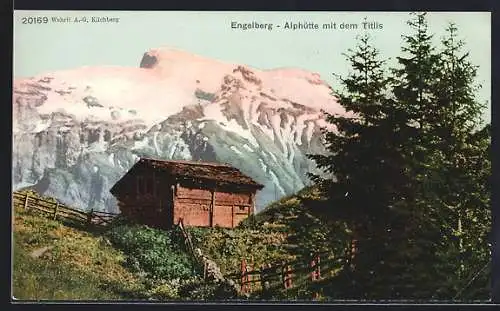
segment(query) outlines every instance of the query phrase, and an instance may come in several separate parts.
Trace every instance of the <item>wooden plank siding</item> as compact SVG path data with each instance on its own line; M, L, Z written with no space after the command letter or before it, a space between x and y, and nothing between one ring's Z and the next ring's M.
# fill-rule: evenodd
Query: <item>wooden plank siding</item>
M217 226L231 228L236 226L250 214L252 202L252 193L233 193L226 191L214 189L201 189L191 188L178 184L176 193L174 207L174 222L178 222L182 217L186 226Z
M149 159L141 159L109 190L118 199L118 207L123 215L140 223L156 227L170 228L181 219L186 226L196 226L207 227L218 226L232 228L236 226L245 218L254 212L255 192L263 187L229 166L223 165L181 161L164 161ZM175 172L183 171L187 175L171 175ZM234 177L235 181L231 184L230 179ZM195 174L200 174L200 178L196 178Z

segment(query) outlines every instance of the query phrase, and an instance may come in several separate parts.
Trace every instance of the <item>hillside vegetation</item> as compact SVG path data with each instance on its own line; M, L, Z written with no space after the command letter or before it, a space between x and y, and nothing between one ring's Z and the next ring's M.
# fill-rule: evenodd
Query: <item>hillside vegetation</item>
M13 296L20 300L204 300L238 298L221 285L203 279L203 268L188 253L178 229L164 231L130 223L119 217L106 230L97 230L50 219L34 211L26 211L20 206L14 206L13 239L14 264L13 269ZM237 282L242 258L257 268L264 264L271 264L292 260L297 257L287 246L288 235L285 227L271 224L249 226L245 223L239 228L233 230L220 228L188 228L195 246L201 249L204 254L218 265L223 275L228 276Z
M13 250L14 255L13 272L13 296L19 300L162 300L201 299L195 290L189 292L183 289L189 287L194 289L204 285L199 270L177 243L174 233L153 229L143 226L120 224L104 232L94 233L68 226L40 215L32 214L18 207L15 208Z
M197 245L211 258L217 262L226 274L235 274L237 278L241 272L241 260L244 259L254 270L260 270L265 265L279 266L284 263L289 263L295 271L293 279L293 289L284 290L280 275L277 276L273 288L265 294L259 285L255 286L248 298L253 299L298 300L311 300L313 292L317 294L315 299L322 300L328 299L321 289L333 277L339 272L345 259L345 246L332 237L339 237L346 233L346 229L340 224L335 222L325 222L320 215L310 213L308 200L317 201L321 199L316 188L308 187L291 196L286 197L273 203L260 212L246 219L236 229L206 228L190 228L191 233ZM321 281L311 282L308 270L313 254L321 253Z
M42 216L32 215L17 207L15 211L13 227L13 295L16 299L25 300L52 300L125 299L130 297L129 293L143 290L142 286L137 276L123 267L125 255L108 244L104 238L87 232L66 226L56 221L50 220Z
M264 264L288 261L294 258L283 246L286 237L282 232L263 231L240 228L233 229L215 228L189 228L188 230L193 238L194 244L201 249L204 254L216 262L219 266L223 274L232 274L240 272L241 261L244 259L249 263L253 263L254 267L259 267Z

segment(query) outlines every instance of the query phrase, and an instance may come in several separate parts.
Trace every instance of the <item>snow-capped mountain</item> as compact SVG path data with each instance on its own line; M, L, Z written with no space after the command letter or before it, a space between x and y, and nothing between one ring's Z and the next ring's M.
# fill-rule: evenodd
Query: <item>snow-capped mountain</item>
M321 110L333 113L343 113L331 94L331 89L317 74L297 69L260 70L241 65L212 60L174 49L157 49L145 53L138 68L108 67L88 67L43 74L35 77L15 79L13 90L13 188L17 189L29 186L44 194L53 196L72 206L88 209L92 208L117 212L116 203L108 189L142 156L165 159L179 159L209 161L229 163L266 186L257 196L257 208L261 209L270 202L297 191L308 183L306 173L314 169L314 164L306 158L306 154L324 152L319 128L326 126Z

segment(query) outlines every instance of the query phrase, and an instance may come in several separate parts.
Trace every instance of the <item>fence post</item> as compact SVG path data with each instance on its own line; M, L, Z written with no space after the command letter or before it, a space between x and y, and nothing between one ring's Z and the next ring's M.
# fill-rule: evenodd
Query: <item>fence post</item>
M252 254L251 259L251 260L248 271L252 272L252 273L248 275L248 279L250 292L253 292L254 283L253 282L255 278L254 277L253 270L254 272L254 258Z
M94 210L92 208L88 214L87 220L87 224L89 227L92 223L93 213Z
M310 265L311 265L312 270L311 275L311 280L314 281L319 280L321 276L320 273L320 258L319 254L313 257Z
M293 282L291 270L292 270L290 265L286 264L285 265L283 268L284 274L284 281L285 289L288 289L293 287Z
M28 209L28 205L29 193L26 193L25 201L24 206L24 210L27 210Z
M320 263L321 263L320 259L320 255L318 253L316 260L316 268L317 266L316 273L316 277L318 280L321 279L321 267Z
M356 239L352 239L351 242L351 261L353 261L356 255L357 250L357 246L358 242Z
M315 281L315 254L314 256L311 252L310 254L311 258L310 267L311 268L311 272L310 277L311 275L311 281Z
M321 279L320 260L320 256L321 255L317 254L312 258L311 265L312 270L311 273L311 279L313 283ZM312 299L315 300L319 298L319 294L315 289L312 294Z
M287 289L287 285L286 272L286 267L284 264L282 267L282 280L284 288Z
M313 300L317 300L319 297L319 296L318 292L314 291L316 292L313 292L312 297Z
M208 264L205 260L204 264L204 268L203 277L205 281L207 277L207 266Z
M261 290L265 291L265 280L266 282L265 275L265 271L264 273L265 266L263 263L260 267L259 279L261 287Z
M289 289L291 286L291 279L290 266L285 263L283 263L282 268L282 277L283 285L285 289Z
M53 219L56 220L57 218L57 214L59 206L59 202L57 202L55 207Z

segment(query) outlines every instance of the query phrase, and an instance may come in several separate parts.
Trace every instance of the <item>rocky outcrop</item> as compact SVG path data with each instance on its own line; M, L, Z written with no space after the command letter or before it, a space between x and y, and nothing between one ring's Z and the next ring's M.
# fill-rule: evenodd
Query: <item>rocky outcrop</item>
M31 256L34 260L35 259L39 258L43 256L48 252L54 248L53 246L47 246L35 250L30 253L30 258Z
M256 197L257 209L262 208L270 202L297 191L309 183L306 174L316 168L306 154L324 152L320 128L326 126L321 109L333 113L342 111L331 95L331 88L316 74L296 69L257 70L248 66L219 62L173 49L157 49L146 52L137 68L113 67L89 67L50 73L26 79L14 80L13 101L13 189L32 187L43 194L56 197L68 205L84 208L117 212L116 201L108 192L112 185L142 156L164 159L178 159L230 163L266 187Z
M216 263L203 254L200 248L196 248L194 252L197 260L205 267L205 280L210 282L214 282L228 287L237 294L239 292L239 288L233 280L225 278L221 272L220 269Z

